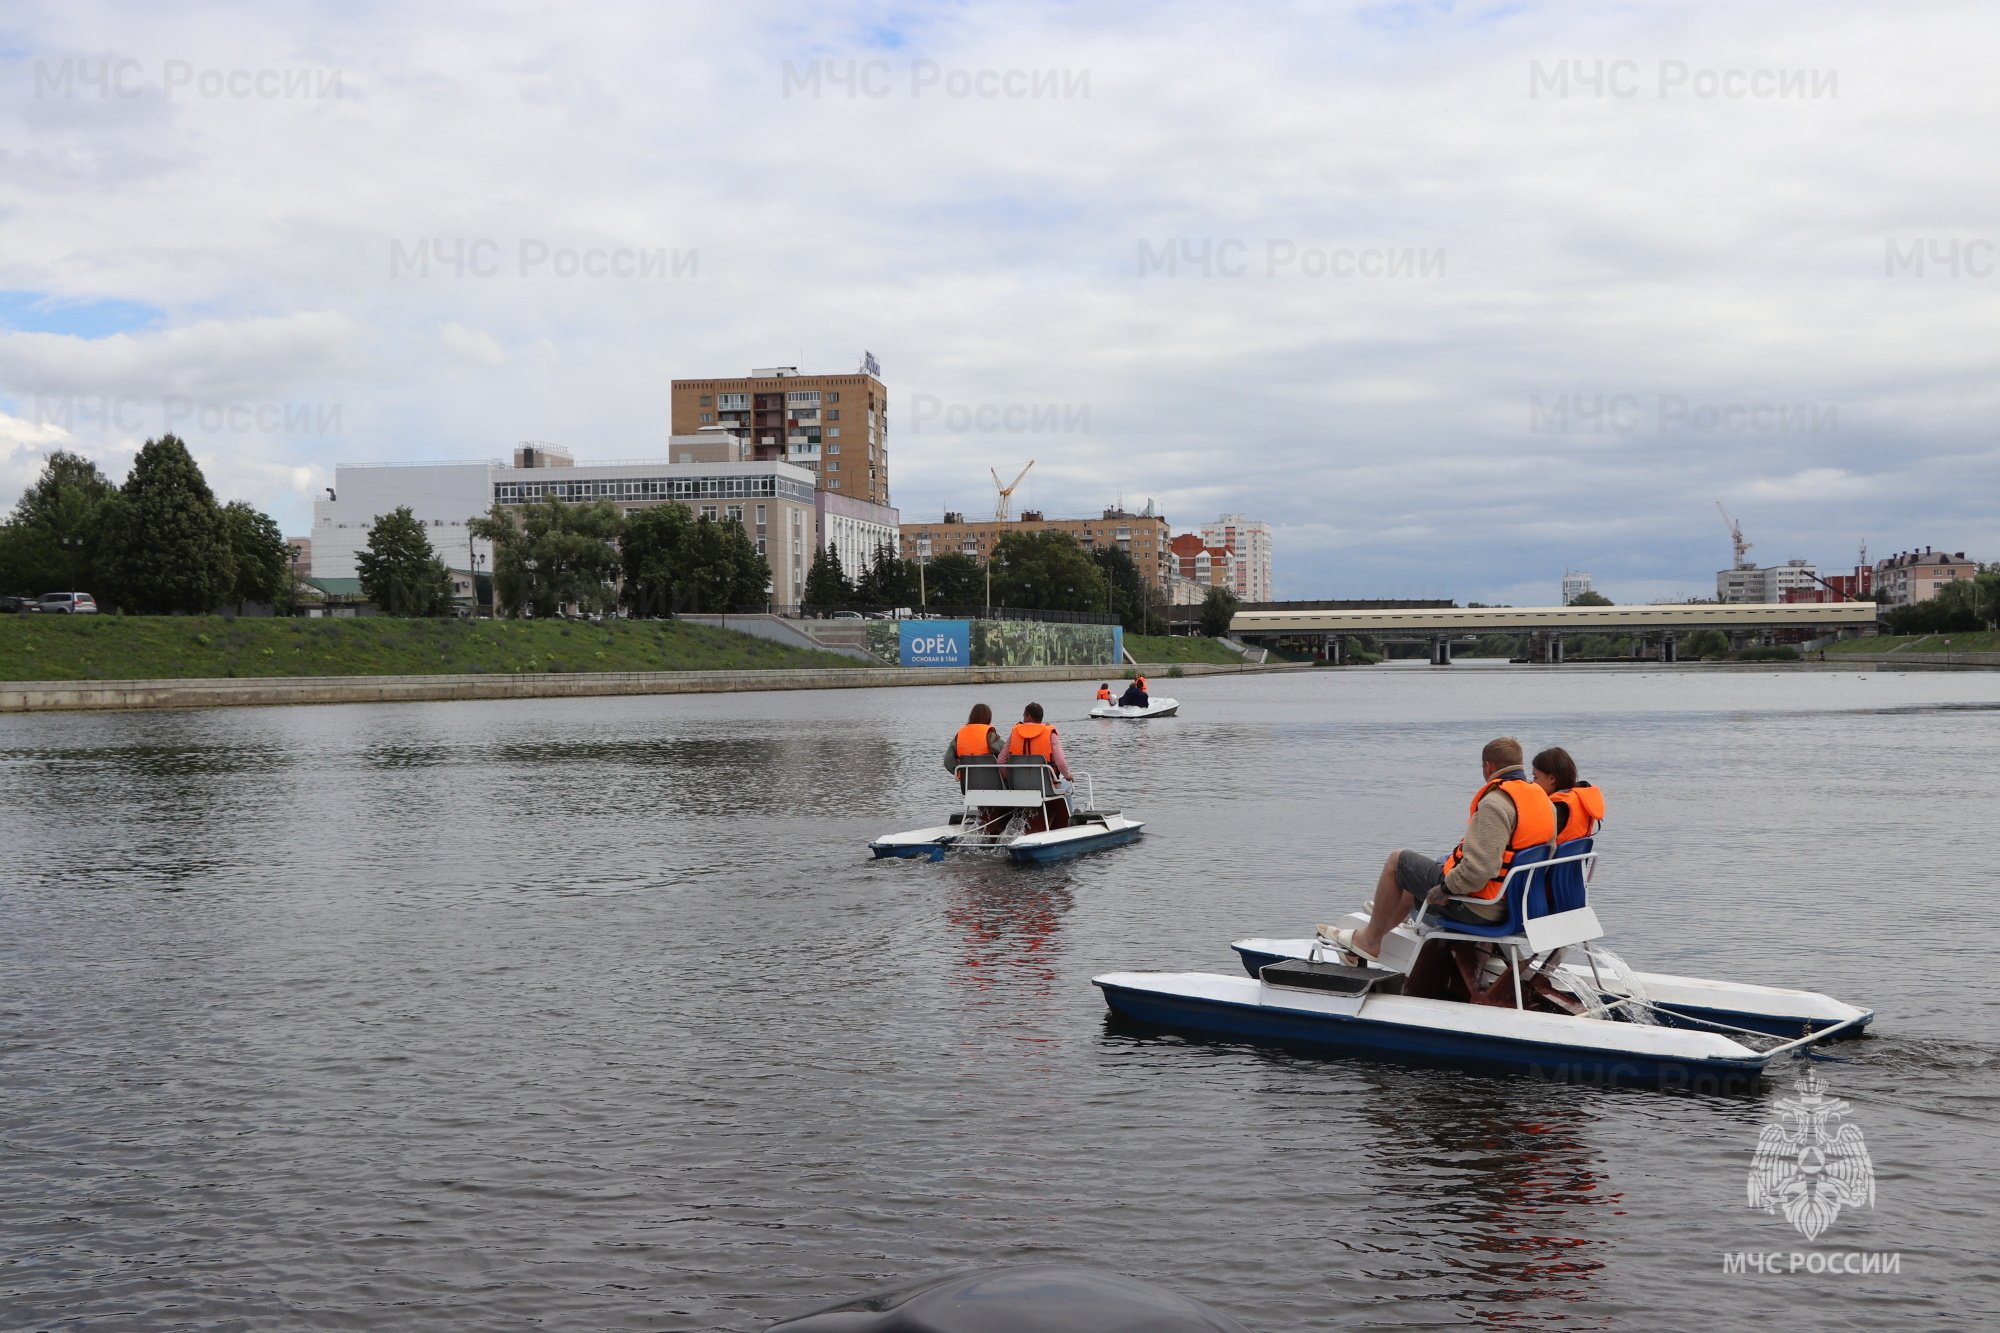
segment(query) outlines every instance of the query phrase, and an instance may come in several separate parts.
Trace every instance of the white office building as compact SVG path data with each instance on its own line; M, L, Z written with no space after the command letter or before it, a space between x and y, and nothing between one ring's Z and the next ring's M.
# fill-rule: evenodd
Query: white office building
M1573 604L1577 598L1592 591L1592 577L1589 573L1571 571L1564 574L1562 581L1560 605L1567 606Z
M491 544L472 538L466 525L498 504L513 507L547 495L568 501L609 500L627 514L678 500L709 519L740 519L772 568L771 601L791 604L800 601L817 536L814 474L786 462L736 460L734 443L703 437L673 437L669 448L677 461L648 460L578 464L564 452L547 446L528 445L516 450L512 467L499 461L339 466L327 499L315 502L312 544L315 577L357 578L356 554L366 546L374 520L404 505L430 530L432 545L448 566L464 569L475 554L481 570L491 570Z
M1228 547L1236 554L1229 585L1241 602L1262 603L1274 600L1272 581L1272 526L1266 521L1250 520L1243 514L1222 514L1215 522L1203 524L1200 531L1206 545L1210 547Z
M1815 589L1820 587L1816 567L1805 559L1794 559L1780 566L1719 571L1717 575L1717 598L1719 602L1734 604L1773 604L1783 602L1785 592L1795 589Z
M833 490L820 490L815 493L819 545L829 548L837 555L844 575L852 580L872 566L878 549L886 546L892 554L898 554L900 542L900 511Z

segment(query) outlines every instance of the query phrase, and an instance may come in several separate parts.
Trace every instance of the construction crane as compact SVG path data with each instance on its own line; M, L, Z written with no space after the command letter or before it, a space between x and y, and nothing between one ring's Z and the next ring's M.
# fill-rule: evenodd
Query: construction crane
M1002 485L995 469L988 468L993 476L998 494L996 513L996 521L1005 523L1010 520L1011 496L1034 464L1034 460L1030 460L1010 485Z
M1745 542L1739 523L1731 517L1718 500L1716 506L1730 529L1734 555L1734 569L1745 570L1755 567L1745 558L1753 543Z

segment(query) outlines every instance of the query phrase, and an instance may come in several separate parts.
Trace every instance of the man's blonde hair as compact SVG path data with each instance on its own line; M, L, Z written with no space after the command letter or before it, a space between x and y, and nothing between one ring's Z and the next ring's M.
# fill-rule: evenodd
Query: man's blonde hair
M1516 767L1523 763L1524 752L1521 744L1516 738L1503 736L1488 742L1481 752L1482 763L1504 767Z

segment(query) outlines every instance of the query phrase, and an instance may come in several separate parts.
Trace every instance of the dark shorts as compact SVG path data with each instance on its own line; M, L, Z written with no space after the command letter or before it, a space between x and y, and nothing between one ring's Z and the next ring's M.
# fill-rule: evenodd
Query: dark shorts
M1419 853L1403 849L1398 856L1395 878L1397 887L1410 894L1421 905L1431 889L1441 887L1444 881L1443 867L1438 861ZM1463 903L1448 901L1432 908L1431 915L1436 918L1470 924L1491 924L1497 917L1482 916Z

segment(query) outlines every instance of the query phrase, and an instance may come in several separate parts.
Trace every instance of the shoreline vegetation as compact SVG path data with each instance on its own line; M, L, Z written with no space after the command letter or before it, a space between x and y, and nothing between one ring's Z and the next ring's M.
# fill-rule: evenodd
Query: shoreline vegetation
M201 616L156 617L17 615L0 618L0 681L48 681L485 674L693 671L792 668L874 669L868 664L840 654L792 648L738 632L677 621L580 622L527 620L469 621L369 617L322 619Z
M1849 653L1866 653L1875 654L1907 651L1913 653L1983 653L2000 652L2000 631L1959 631L1958 632L1900 636L1881 635L1844 640L1828 645L1823 651L1830 656Z

